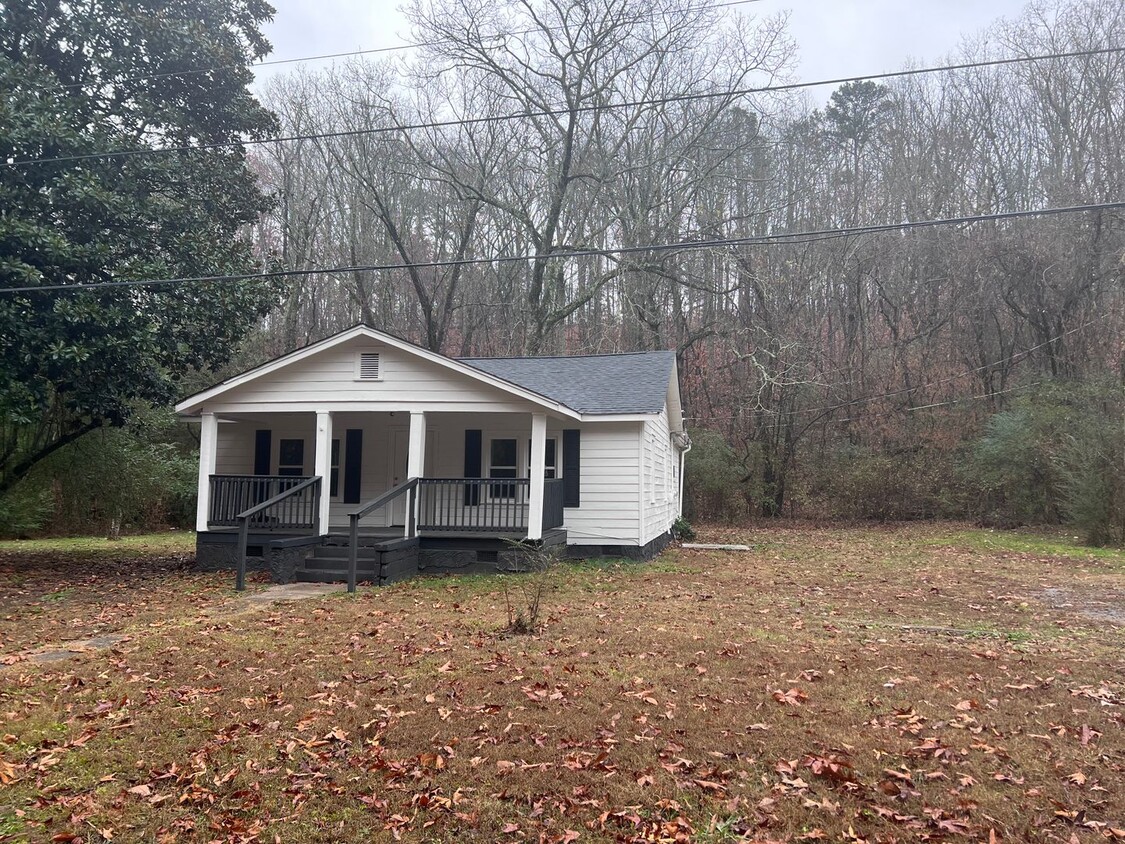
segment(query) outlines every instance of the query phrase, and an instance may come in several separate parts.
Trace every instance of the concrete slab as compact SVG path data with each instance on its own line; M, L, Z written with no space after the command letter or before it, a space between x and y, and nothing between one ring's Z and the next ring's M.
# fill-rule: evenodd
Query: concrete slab
M751 551L750 546L739 544L723 544L701 543L682 543L683 549L704 550L737 551Z
M131 638L123 634L106 634L87 639L64 642L56 646L26 654L26 661L41 664L61 661L82 653L110 648Z
M340 583L329 583L297 582L293 583L273 585L259 592L255 592L244 596L243 600L253 603L269 603L302 600L346 592L346 584Z

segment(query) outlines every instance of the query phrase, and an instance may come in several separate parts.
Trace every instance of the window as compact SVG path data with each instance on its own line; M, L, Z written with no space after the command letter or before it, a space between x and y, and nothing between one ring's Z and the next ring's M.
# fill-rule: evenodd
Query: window
M557 458L557 440L553 438L548 438L545 442L545 479L553 479L559 477ZM531 442L529 439L527 453L527 476L531 478Z
M278 475L285 476L300 476L304 474L304 441L300 439L281 439L279 443Z
M357 365L357 380L379 380L381 375L380 366L380 354L373 352L365 352L360 353Z
M337 497L339 486L341 440L333 438L331 445L331 460L329 492L330 497Z
M490 441L489 478L518 478L517 440L513 438L504 439L494 439ZM489 494L492 499L501 498L512 499L516 497L516 484L489 484Z

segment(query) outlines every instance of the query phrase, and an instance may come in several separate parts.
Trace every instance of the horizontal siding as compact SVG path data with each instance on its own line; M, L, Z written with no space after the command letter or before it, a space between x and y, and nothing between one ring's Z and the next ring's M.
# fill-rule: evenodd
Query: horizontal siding
M227 413L277 404L306 404L311 407L337 408L346 403L375 403L401 408L437 408L456 411L460 406L467 410L529 411L534 405L505 391L399 349L378 345L367 339L358 339L324 351L233 388L207 404L207 410ZM373 381L357 381L357 360L361 352L379 352L381 379Z
M669 530L675 520L678 509L677 495L678 490L671 464L677 458L672 444L666 411L658 416L644 423L644 470L643 474L645 487L642 501L645 513L644 520L644 535L642 544L646 544Z
M640 514L637 505L639 490L638 439L642 425L638 423L586 423L581 425L581 460L580 507L564 510L564 526L568 533L568 543L575 545L639 545Z

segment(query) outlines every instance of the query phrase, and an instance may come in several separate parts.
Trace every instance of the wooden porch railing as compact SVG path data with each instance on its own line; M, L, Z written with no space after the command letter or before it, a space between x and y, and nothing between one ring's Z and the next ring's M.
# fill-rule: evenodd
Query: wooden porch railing
M252 523L256 525L264 522L272 526L270 511L285 512L285 526L289 528L298 527L311 529L315 533L319 533L319 506L321 487L321 477L314 476L303 480L298 478L297 482L270 498L237 514L239 533L236 578L236 591L243 591L245 587L246 556L249 530Z
M419 481L420 502L419 506L418 529L428 531L488 532L521 532L526 530L528 523L528 506L530 483L527 478L496 479L477 479L423 478Z
M374 511L389 504L402 495L407 495L406 508L406 537L412 537L416 534L415 521L415 500L419 479L412 477L405 482L392 488L350 514L347 589L348 593L354 593L356 588L358 559L359 523L360 519Z
M527 530L530 492L530 480L526 478L494 479L419 478L418 529L424 531L520 533ZM564 517L564 493L562 479L547 479L544 490L543 529L562 527Z
M544 530L561 527L564 522L564 487L562 479L547 479L545 482L542 526Z
M235 527L239 525L240 514L264 502L283 496L279 501L279 506L257 512L250 526L259 530L304 530L313 527L318 513L319 496L308 487L302 487L304 494L297 496L284 495L309 480L310 476L211 475L210 480L210 492L208 522L212 527Z

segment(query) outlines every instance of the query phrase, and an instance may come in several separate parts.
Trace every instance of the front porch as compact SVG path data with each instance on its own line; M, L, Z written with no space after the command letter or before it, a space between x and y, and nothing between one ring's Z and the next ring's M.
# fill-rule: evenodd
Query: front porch
M198 523L199 558L232 563L241 572L248 562L271 569L277 579L294 570L294 562L335 560L346 550L350 581L378 578L378 563L392 546L401 560L399 541L413 542L413 556L424 564L428 550L447 552L451 540L486 561L499 558L488 542L510 549L513 542L557 544L565 520L566 482L562 475L564 442L572 438L546 413L433 413L399 410L371 412L292 412L268 414L202 414ZM340 575L343 569L321 566L321 570Z

